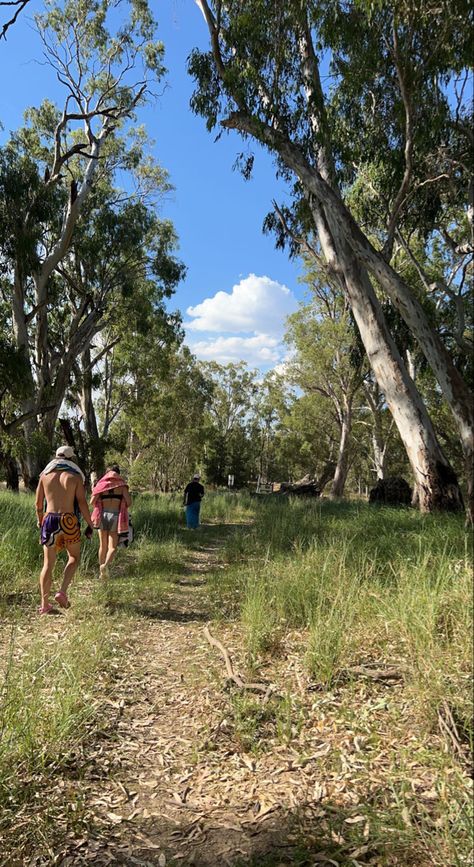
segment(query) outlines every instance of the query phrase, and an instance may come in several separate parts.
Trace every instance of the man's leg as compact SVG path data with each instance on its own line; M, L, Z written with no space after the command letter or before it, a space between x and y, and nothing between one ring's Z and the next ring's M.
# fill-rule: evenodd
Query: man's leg
M49 601L49 596L51 588L52 575L57 556L57 552L54 546L50 547L44 544L43 548L44 558L44 562L40 577L41 605L42 608L47 608Z
M191 507L192 511L192 515L191 524L192 529L197 529L199 521L199 509L200 505L199 502L194 502Z
M77 569L80 561L80 542L68 545L66 549L68 556L68 560L63 575L63 580L61 585L60 592L67 595L67 591Z
M113 531L108 534L108 546L107 555L105 561L106 567L110 565L115 555L118 545L118 531Z

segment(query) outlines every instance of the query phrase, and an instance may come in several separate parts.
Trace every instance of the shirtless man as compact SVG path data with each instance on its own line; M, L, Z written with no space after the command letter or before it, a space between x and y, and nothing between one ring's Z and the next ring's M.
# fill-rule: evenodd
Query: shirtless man
M70 604L66 593L80 562L80 543L81 537L79 521L74 511L75 500L88 526L85 533L87 539L92 536L92 525L90 512L87 504L82 472L75 462L75 456L72 448L65 446L57 450L55 459L49 463L41 475L36 494L36 506L37 524L41 531L41 542L44 554L44 563L40 578L41 602L39 614L47 614L55 612L49 601L53 571L58 551L65 549L68 555L68 560L64 570L61 588L55 595L56 602L63 608L68 608ZM47 504L46 513L43 512L45 498Z

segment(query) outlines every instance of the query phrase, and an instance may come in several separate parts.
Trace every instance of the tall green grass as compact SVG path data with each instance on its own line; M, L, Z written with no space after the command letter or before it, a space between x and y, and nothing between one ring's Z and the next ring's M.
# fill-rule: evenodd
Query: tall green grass
M4 813L4 826L24 803L33 804L40 776L51 777L99 721L101 692L107 689L108 672L119 668L124 636L139 617L166 617L178 583L189 574L195 550L214 552L219 567L207 574L207 588L200 604L212 603L215 616L237 618L242 624L250 662L255 666L284 650L289 632L300 631L308 673L320 691L338 689L348 726L361 721L353 702L351 668L359 664L394 665L404 676L392 708L394 716L407 712L428 745L444 701L450 707L462 738L472 739L471 710L472 562L471 537L464 532L462 518L444 515L423 516L411 510L370 507L362 502L338 503L282 499L260 499L228 493L207 494L202 506L203 528L198 532L186 531L181 496L138 495L132 509L137 541L129 550L120 550L113 568L113 579L104 587L99 584L97 572L97 534L91 544L84 543L81 566L72 589L73 607L62 624L35 617L42 554L34 521L33 497L0 493L0 604L2 656L0 667L0 808ZM447 755L435 746L427 757L417 758L430 767L448 767L451 782L444 795L435 835L453 863L466 863L467 803ZM262 712L259 703L236 699L231 712L245 749L269 727L280 729L280 740L292 739L292 709L290 696L287 704ZM387 783L395 794L392 820L406 835L406 771L398 764ZM434 831L428 820L408 832L417 836ZM393 763L413 760L405 743L405 754ZM379 806L381 835L385 835L383 808Z
M232 566L225 575L212 578L217 610L241 614L250 656L265 653L284 641L287 630L301 627L307 634L307 665L312 676L324 685L331 685L346 668L365 661L401 662L406 677L431 717L437 710L441 696L448 696L466 726L469 718L469 694L466 688L466 675L470 670L470 638L472 627L472 555L469 536L465 532L461 517L445 515L423 515L411 510L372 507L362 502L340 503L280 499L258 502L253 525L247 533L236 531L228 540L225 553Z

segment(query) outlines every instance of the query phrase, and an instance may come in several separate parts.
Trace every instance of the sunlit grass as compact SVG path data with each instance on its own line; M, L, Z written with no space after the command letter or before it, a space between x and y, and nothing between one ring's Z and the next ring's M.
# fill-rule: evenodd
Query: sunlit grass
M72 608L66 618L37 618L38 577L42 559L31 496L0 493L0 615L3 619L0 685L0 802L6 826L20 805L34 802L39 776L55 774L100 722L102 696L107 693L109 674L120 669L121 654L132 626L140 629L140 619L165 617L178 585L189 573L195 551L211 551L217 567L207 573L204 603L216 617L240 622L252 670L285 653L287 636L296 631L318 708L319 697L338 689L340 727L367 731L374 751L382 735L375 733L373 722L356 703L351 668L360 665L395 666L401 673L400 685L386 709L385 725L399 733L407 725L416 727L416 742L405 741L387 763L381 797L363 808L371 823L371 844L393 840L398 855L411 845L433 853L439 849L446 864L468 864L469 799L461 766L432 737L443 702L451 709L462 741L472 743L471 702L472 572L471 540L458 516L422 516L414 511L370 507L362 502L339 503L282 499L266 500L226 492L206 494L201 511L202 527L197 533L186 530L181 496L138 495L132 511L137 540L128 550L120 549L107 583L98 581L97 537L83 545L82 563L71 589ZM298 701L290 694L262 709L259 699L234 695L230 711L240 749L260 752L269 733L281 743L290 742L298 726ZM418 803L409 782L412 753L437 779L432 803ZM363 826L344 830L356 839Z

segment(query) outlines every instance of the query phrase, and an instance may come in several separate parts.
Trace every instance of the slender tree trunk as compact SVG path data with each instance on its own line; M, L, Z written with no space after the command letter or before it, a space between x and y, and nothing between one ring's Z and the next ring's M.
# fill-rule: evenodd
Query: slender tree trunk
M390 431L385 436L383 430L382 412L380 406L381 394L376 383L365 383L364 389L369 407L372 417L372 431L371 435L374 467L377 479L384 480L386 473L386 466L388 442ZM413 378L409 372L410 377Z
M80 403L84 425L87 437L90 454L90 467L91 473L96 479L101 477L105 474L104 444L103 440L100 436L97 421L93 398L91 360L90 348L88 348L81 354L82 380Z
M350 410L342 417L341 432L337 462L334 476L331 488L331 497L343 497L348 471L348 448L351 430L352 415Z
M7 489L12 491L18 493L19 489L19 474L17 464L15 460L11 456L7 456L5 465Z
M376 424L374 423L372 435L372 442L374 466L376 474L377 480L383 480L385 477L386 453L385 445Z
M4 469L5 473L6 486L8 490L18 493L19 489L19 475L17 463L11 454L7 451L5 452L0 452L0 462Z

